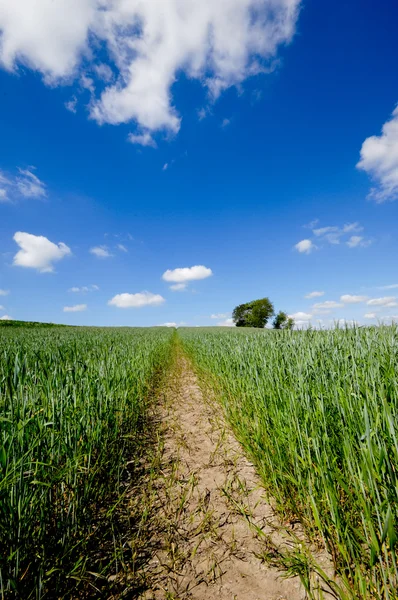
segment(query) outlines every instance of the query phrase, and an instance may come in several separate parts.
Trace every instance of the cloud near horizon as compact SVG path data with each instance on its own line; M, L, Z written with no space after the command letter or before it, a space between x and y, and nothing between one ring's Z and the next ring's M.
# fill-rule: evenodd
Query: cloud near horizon
M65 306L64 305L63 312L81 312L87 310L87 304L78 304L80 305L69 306Z
M113 306L120 308L140 308L144 306L158 306L164 303L165 299L161 295L152 293L147 291L142 292L133 294L129 293L123 293L115 295L112 299L108 301L108 305Z
M176 284L185 284L191 281L195 281L204 279L209 277L213 274L211 269L206 267L202 265L197 265L192 267L178 268L171 270L169 269L164 272L162 276L162 279L167 282L172 282ZM170 286L175 290L179 290L183 289L181 286L177 288L174 286Z

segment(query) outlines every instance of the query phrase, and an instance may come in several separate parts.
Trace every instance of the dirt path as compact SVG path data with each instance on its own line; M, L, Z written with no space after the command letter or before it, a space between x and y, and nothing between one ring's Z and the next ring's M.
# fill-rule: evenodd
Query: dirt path
M153 480L152 499L156 505L156 526L152 528L152 546L156 548L146 569L146 576L150 589L139 596L144 600L172 599L176 600L214 598L233 600L304 600L307 596L298 578L285 579L277 569L268 565L265 559L274 544L286 544L286 538L275 532L275 517L272 509L262 496L261 488L253 467L243 455L240 447L223 420L220 407L212 401L204 397L191 366L184 356L179 355L176 366L165 389L161 420L164 430L164 445L160 468L161 476Z

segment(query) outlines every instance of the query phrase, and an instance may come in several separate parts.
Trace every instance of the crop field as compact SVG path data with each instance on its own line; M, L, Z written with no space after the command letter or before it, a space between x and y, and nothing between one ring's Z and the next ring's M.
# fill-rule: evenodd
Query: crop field
M398 332L396 326L322 331L274 332L198 330L180 330L185 349L205 375L212 375L210 382L216 389L237 437L256 465L264 485L276 502L279 512L285 517L298 518L312 538L320 537L330 552L345 588L354 591L355 598L396 598L398 586L397 556L396 552L398 504Z
M127 464L133 460L139 431L145 421L146 405L154 378L168 362L172 331L164 329L83 329L50 327L35 328L0 328L0 597L12 593L21 598L33 598L48 594L52 597L68 597L71 589L85 589L85 582L93 578L93 570L103 578L118 557L110 557L105 545L111 541L111 555L118 550L117 525L113 519L113 509L122 496L121 483L126 474Z
M244 453L252 461L281 523L287 526L299 522L309 544L326 549L336 570L335 598L395 600L398 596L397 537L398 499L398 328L386 326L315 331L270 331L218 328L172 329L20 327L0 328L0 598L140 597L138 589L129 589L126 596L101 595L101 586L125 561L117 507L123 502L125 481L139 480L139 457L146 452L145 432L149 407L161 414L162 386L171 371L184 387L184 365L190 364L205 397L214 396ZM303 563L323 577L321 569L304 551L296 554L298 575ZM185 362L177 369L172 364L177 350ZM166 593L158 598L196 597Z

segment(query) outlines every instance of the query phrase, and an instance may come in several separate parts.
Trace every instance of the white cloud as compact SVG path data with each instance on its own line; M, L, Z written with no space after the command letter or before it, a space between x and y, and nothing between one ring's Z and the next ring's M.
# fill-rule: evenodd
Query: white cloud
M0 317L0 320L13 320L11 316L7 315L2 315L4 316Z
M71 306L66 306L63 308L63 312L81 312L86 310L87 309L87 305L85 304L81 304L77 305Z
M358 247L366 247L370 245L371 244L371 240L363 238L362 236L351 236L349 240L345 243L351 248Z
M339 245L342 237L350 233L357 233L363 230L363 227L357 222L350 223L346 223L343 227L335 226L329 226L313 229L313 234L322 240L334 245ZM351 248L357 245L365 246L369 245L372 241L364 239L362 236L352 236L347 243Z
M10 293L9 290L0 289L0 296L6 296Z
M300 312L300 311L289 315L287 315L291 318L293 318L297 325L298 320L299 321L309 321L314 316L310 313Z
M148 292L144 290L144 292L132 294L130 293L124 293L115 295L107 304L110 305L115 306L119 308L139 308L145 306L156 306L161 304L165 302L165 300L161 295Z
M333 311L329 309L327 309L313 308L313 314L316 315L327 315L331 313Z
M216 324L217 326L226 327L235 327L235 323L234 323L232 318L228 318Z
M340 320L335 321L334 324L341 327L356 327L359 325L358 321L354 320L338 319Z
M210 97L215 98L228 87L238 85L250 76L271 71L279 46L290 42L295 32L300 0L185 0L103 0L39 0L3 0L0 4L0 62L4 69L13 70L20 64L41 73L48 85L68 83L78 77L87 72L92 62L90 74L101 79L106 85L100 97L90 103L91 117L102 123L116 124L136 121L144 132L165 129L176 133L180 125L180 118L173 104L172 87L181 71L191 79L195 78L208 89ZM112 65L98 66L96 56L102 54L106 48ZM109 84L113 71L118 79Z
M89 252L99 258L107 258L112 256L112 255L107 246L104 245L90 248Z
M228 317L228 313L218 313L216 314L212 314L210 318L213 319L227 319Z
M173 291L185 291L187 287L187 284L185 283L178 283L171 285L170 288Z
M162 327L177 328L178 326L178 324L174 322L167 322L160 325Z
M297 251L301 253L305 253L309 254L312 250L316 248L316 247L312 242L312 241L308 239L304 239L296 244L294 247Z
M363 227L357 222L352 222L354 223L349 223L344 225L343 229L343 233L356 233L362 231L363 231Z
M367 305L372 306L379 306L392 307L397 306L396 297L393 297L389 296L391 297L386 297L374 298L367 301Z
M330 233L334 233L339 231L339 228L335 226L325 226L327 227L318 228L313 230L314 235L316 235L318 237L326 235Z
M231 121L230 119L226 118L224 118L221 124L221 127L224 128L228 127L230 125Z
M69 111L75 114L76 114L77 110L77 99L74 95L70 100L65 103L65 108Z
M107 64L101 63L97 65L95 65L93 69L95 73L100 80L108 83L108 82L112 81L114 75L112 70Z
M76 286L69 289L68 292L77 293L85 293L93 291L98 291L99 289L100 288L96 285L92 285L88 286L76 287Z
M343 304L335 301L326 301L319 303L315 303L313 306L314 309L330 309L339 308L343 307Z
M212 274L212 270L202 265L197 265L192 267L178 268L172 270L168 269L162 276L162 279L169 282L181 283L186 282L197 280L201 280L211 276Z
M46 186L44 182L39 179L34 173L35 167L32 166L27 169L18 168L18 174L5 176L1 171L0 174L0 202L6 202L22 198L42 198L47 196Z
M398 284L389 284L391 285L381 286L377 289L387 290L392 289L396 289L398 288Z
M20 246L20 249L14 257L13 265L30 268L34 268L42 272L53 272L54 268L53 263L58 261L71 254L70 248L62 242L55 244L43 236L36 236L32 234L21 232L16 232L13 238L16 243Z
M84 74L82 74L80 78L80 84L82 88L88 90L93 95L95 91L95 87L93 79Z
M130 133L128 136L128 140L130 143L140 145L146 147L150 147L157 148L157 145L155 141L151 135L147 130L146 132L135 134Z
M345 294L347 295L342 295L339 300L345 304L352 304L364 302L369 298L367 296L353 295Z
M118 250L122 251L120 252L128 253L128 250L126 246L122 244L118 244L117 246Z
M375 319L377 318L377 314L375 313L366 313L365 315L364 313L364 318L369 319Z
M371 190L369 196L374 199L379 203L389 200L393 200L398 198L398 105L392 113L392 118L383 125L381 136L371 136L364 141L360 152L360 160L357 164L357 168L365 171L375 182L375 186Z
M322 291L314 291L310 293L306 295L305 294L305 298L310 299L317 297L320 297L324 295L326 293Z
M5 310L5 307L4 306L0 306L0 311Z
M19 169L20 174L16 179L16 185L21 196L28 198L37 198L46 196L46 186L31 170L27 169L25 170Z
M165 163L162 168L163 171L166 171L167 170L169 165L167 164L169 163Z

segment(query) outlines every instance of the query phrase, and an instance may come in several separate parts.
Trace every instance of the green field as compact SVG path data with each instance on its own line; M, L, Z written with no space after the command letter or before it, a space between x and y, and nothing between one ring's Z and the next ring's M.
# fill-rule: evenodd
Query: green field
M134 458L140 431L144 426L147 403L156 378L168 363L173 332L166 329L87 329L47 327L37 328L6 327L0 329L0 576L1 593L14 593L23 598L40 597L50 590L54 597L65 597L72 590L85 590L88 582L95 579L97 588L119 560L118 525L115 521L113 508L123 497L123 482L127 475L134 477Z
M89 593L91 582L100 587L101 579L118 569L119 553L117 513L114 509L122 499L124 477L139 478L133 458L143 451L140 434L146 426L147 409L178 344L193 363L204 387L216 395L238 440L254 464L283 521L300 520L309 538L328 548L338 572L343 598L397 598L398 571L396 561L398 502L398 327L351 328L326 331L263 331L244 329L203 328L172 330L163 328L143 329L59 328L0 328L0 589L3 595L15 593L24 598L44 598L49 591L58 598Z

